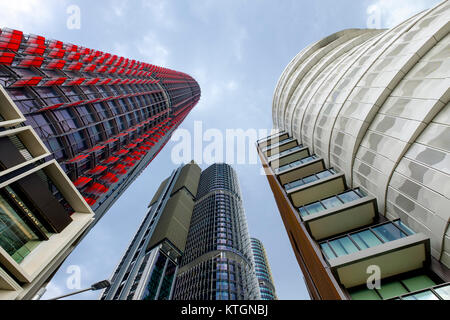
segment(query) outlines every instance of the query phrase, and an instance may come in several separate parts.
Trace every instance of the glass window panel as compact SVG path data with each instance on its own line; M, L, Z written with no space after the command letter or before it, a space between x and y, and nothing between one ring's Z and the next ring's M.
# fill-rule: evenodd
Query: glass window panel
M438 288L435 289L435 290L439 295L442 299L446 300L450 300L450 285L448 285Z
M319 179L322 179L332 175L332 173L328 170L326 171L324 171L316 174Z
M329 246L328 243L324 243L320 245L323 252L329 260L337 257L335 255Z
M341 206L342 204L342 202L335 196L321 201L326 208L329 209L334 207Z
M402 224L401 220L398 220L393 222L398 226L408 235L416 234L415 233L415 232L403 223Z
M352 300L381 300L381 299L375 290L366 288L358 290L357 290L350 292L350 297L351 295Z
M388 299L402 295L408 292L404 286L398 281L382 284L381 288L377 290L380 295L381 295L383 299Z
M388 242L396 240L402 238L406 236L406 234L396 227L391 223L389 223L374 228L372 229L383 241Z
M360 199L360 197L357 193L352 190L339 195L337 196L345 203L346 203Z
M349 237L342 237L344 238L337 239L329 242L329 244L333 249L335 253L339 256L347 255L348 254L359 251L355 244L351 241Z
M303 182L306 184L313 182L319 179L315 176L310 176L305 178L304 177Z
M313 203L304 207L309 213L309 214L313 214L318 212L326 210L325 209L325 207L319 202L315 202L317 203Z
M299 210L301 216L304 217L309 215L309 214L304 207L300 207Z
M382 243L370 230L366 230L361 232L359 232L351 235L352 239L356 242L361 249L364 249L376 246L382 244Z
M432 287L436 285L437 284L426 275L420 275L418 276L413 277L403 280L402 279L403 284L407 287L410 292L418 291L423 289Z
M439 298L435 296L431 290L427 290L427 291L422 292L402 298L404 300L439 300Z

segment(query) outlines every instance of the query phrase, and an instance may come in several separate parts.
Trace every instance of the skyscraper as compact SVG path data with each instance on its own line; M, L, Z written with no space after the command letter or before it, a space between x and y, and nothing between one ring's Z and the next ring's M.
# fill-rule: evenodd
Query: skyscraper
M265 249L261 241L255 238L251 238L251 244L252 252L254 257L255 265L255 270L259 285L260 292L262 300L277 300L277 297L274 283L273 278Z
M200 87L189 75L176 71L55 40L48 40L41 36L24 34L20 31L2 28L0 32L0 273L0 299L29 299L46 283L84 235L154 158L200 98Z
M213 164L202 172L197 193L185 250L178 272L174 294L174 299L179 300L260 300L260 295L256 277L247 224L237 177L233 168L226 164Z
M41 36L24 34L20 31L3 28L0 32L0 83L25 117L25 124L31 126L78 189L95 212L97 221L152 160L169 139L172 133L184 119L200 99L200 88L193 78L184 73L108 53L54 40L48 40Z
M285 69L275 91L272 111L274 127L280 132L258 142L258 151L311 297L317 299L449 299L450 237L448 207L450 203L449 120L449 29L450 3L446 0L433 8L416 15L390 30L344 30L319 41L300 52ZM367 283L381 278L381 288L370 289Z
M192 163L181 167L174 171L169 178L162 182L150 203L147 215L114 273L111 279L112 285L103 292L102 300L166 300L171 298L176 275L181 258L185 249L187 235L190 223L201 170L196 164Z

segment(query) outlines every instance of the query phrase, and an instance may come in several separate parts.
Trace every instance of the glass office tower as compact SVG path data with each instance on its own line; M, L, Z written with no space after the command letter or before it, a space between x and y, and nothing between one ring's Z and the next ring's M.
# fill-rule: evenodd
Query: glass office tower
M261 297L262 300L277 300L273 278L265 249L261 241L255 238L251 238L251 244L252 252L254 257L255 265L255 270L258 281Z
M88 231L155 157L200 98L200 90L196 81L187 74L111 54L5 28L0 28L0 299L31 299L50 279L64 260Z
M275 90L272 111L274 127L279 132L257 142L258 151L312 299L450 299L450 236L448 207L450 203L450 152L449 143L450 117L448 80L450 76L449 30L450 2L444 1L436 6L418 14L389 30L344 30L319 41L302 50L285 69ZM379 275L382 287L371 290L367 284L375 273Z
M150 203L147 215L114 273L111 279L112 285L103 292L101 300L168 300L172 297L175 278L181 258L185 249L187 235L190 223L201 170L194 162L176 169L170 177L163 181Z
M0 33L0 83L25 117L25 124L32 127L80 192L96 214L95 223L154 158L200 98L200 88L193 78L184 73L104 52L54 40L50 40L38 35L28 35L16 30L1 28Z
M258 284L255 273L248 229L237 177L233 168L226 164L213 164L201 173L198 190L185 250L177 275L177 280L174 293L174 299L179 300L256 300L260 299Z
M103 292L101 299L106 300L228 300L259 299L260 297L246 221L236 175L233 169L227 164L215 164L203 171L195 163L191 163L174 171L171 176L162 183L150 203L148 213L111 279L112 285Z

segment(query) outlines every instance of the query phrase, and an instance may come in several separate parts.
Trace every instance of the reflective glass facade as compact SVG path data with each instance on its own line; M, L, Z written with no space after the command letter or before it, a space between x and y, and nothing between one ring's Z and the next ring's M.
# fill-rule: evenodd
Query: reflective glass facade
M266 252L263 245L261 241L255 238L251 238L251 244L252 252L254 257L255 265L255 270L258 281L261 297L262 300L276 300L277 296L275 291L275 287Z
M214 164L202 172L187 240L186 247L178 273L174 294L174 299L181 300L254 300L260 297L255 271L245 215L243 208L237 177L231 166L224 164Z

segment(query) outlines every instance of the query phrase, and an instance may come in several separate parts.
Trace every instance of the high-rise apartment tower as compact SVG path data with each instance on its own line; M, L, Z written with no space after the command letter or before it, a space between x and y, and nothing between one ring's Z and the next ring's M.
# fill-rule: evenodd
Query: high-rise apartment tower
M450 299L450 236L448 208L450 204L450 110L449 105L450 51L450 1L444 1L435 7L420 13L389 30L344 30L319 41L302 50L286 67L275 90L272 110L274 126L279 132L258 142L258 151L312 299ZM376 278L381 280L381 288L366 285Z

